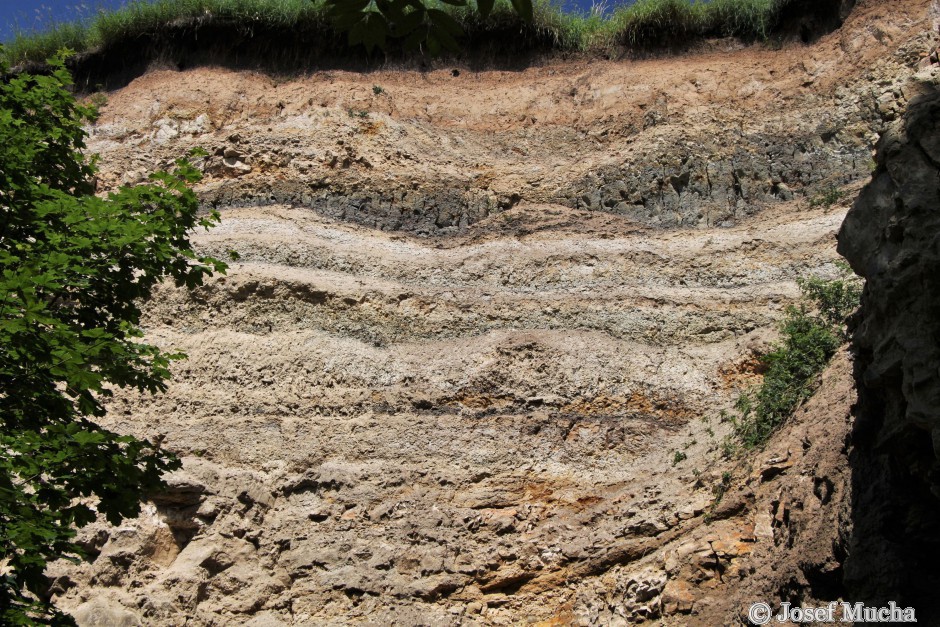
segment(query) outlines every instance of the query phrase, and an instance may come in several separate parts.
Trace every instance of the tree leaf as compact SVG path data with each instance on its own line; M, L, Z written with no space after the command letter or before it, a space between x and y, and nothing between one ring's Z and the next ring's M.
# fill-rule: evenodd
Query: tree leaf
M218 213L200 216L198 199L189 187L202 175L188 160L178 160L174 171L153 173L147 185L122 188L103 197L95 196L95 159L84 156L86 126L93 108L78 106L70 90L71 79L60 57L50 61L51 72L44 77L22 73L6 77L0 86L0 218L4 223L0 246L0 456L0 549L4 562L0 583L0 624L71 624L48 602L45 566L58 558L74 559L82 554L74 530L95 520L97 515L81 499L97 498L96 508L113 524L135 514L144 495L163 485L162 474L180 466L174 455L145 441L108 432L93 421L104 414L103 400L115 386L157 392L165 391L169 362L179 356L140 342L141 305L156 284L167 278L191 287L226 265L211 257L196 255L188 236L194 227L218 224Z
M428 15L436 28L436 34L443 32L450 36L451 41L452 39L463 35L463 28L450 14L438 9L428 9ZM446 47L453 49L450 45ZM454 41L454 46L456 46L456 41Z

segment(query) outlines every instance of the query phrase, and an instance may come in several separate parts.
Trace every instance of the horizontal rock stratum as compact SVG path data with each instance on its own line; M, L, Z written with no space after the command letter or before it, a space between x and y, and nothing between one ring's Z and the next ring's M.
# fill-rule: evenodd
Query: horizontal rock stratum
M811 45L753 46L719 41L692 55L637 61L549 60L521 71L320 71L287 79L207 67L184 71L154 70L110 95L88 146L101 155L101 189L137 182L199 145L209 151L199 197L222 212L222 226L193 237L200 251L221 255L234 248L242 259L192 295L164 284L146 307L147 340L186 352L167 393L153 398L116 393L104 422L118 431L162 439L185 463L140 517L116 529L96 526L82 532L93 562L55 565L53 595L82 625L611 624L715 625L736 622L746 604L795 591L805 599L823 599L840 560L832 540L844 522L850 486L845 451L855 396L846 352L825 373L823 390L765 450L743 461L722 459L720 445L731 427L718 418L740 389L760 379L756 357L774 339L776 323L798 295L797 277L836 273L835 237L851 200L871 174L875 140L906 107L918 59L932 46L930 1L861 1L842 28Z

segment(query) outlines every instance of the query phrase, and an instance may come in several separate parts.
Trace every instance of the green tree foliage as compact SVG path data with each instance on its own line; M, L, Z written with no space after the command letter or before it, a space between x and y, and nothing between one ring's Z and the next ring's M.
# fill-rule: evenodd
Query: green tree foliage
M861 294L861 283L846 266L842 266L842 278L827 281L816 277L798 281L805 299L800 304L789 308L781 325L781 339L762 360L766 369L762 384L740 396L735 405L738 415L733 417L736 435L746 448L760 447L801 403L817 390L819 376L837 350L848 338L844 321L858 306Z
M493 10L496 0L434 0L326 0L329 13L334 19L337 30L347 32L350 45L362 44L369 52L376 48L385 49L390 39L398 41L405 50L418 50L425 46L430 54L435 56L443 50L460 51L458 40L463 35L463 26L451 13L443 9L443 4L478 13L480 18L485 20ZM534 9L532 0L511 0L513 10L526 22L532 22Z
M70 92L71 80L61 58L55 58L48 76L20 75L10 78L4 65L0 75L9 77L0 86L0 625L71 624L71 619L55 611L46 598L46 563L59 558L80 559L84 553L74 540L77 529L103 516L111 525L139 513L141 498L164 485L160 476L181 463L158 443L112 433L93 421L105 413L102 402L116 386L157 393L165 389L171 362L182 357L141 342L140 305L156 283L169 276L179 285L193 288L214 272L225 272L225 263L194 253L187 235L196 226L208 228L219 221L218 214L199 216L197 199L190 187L201 175L187 160L179 160L174 171L152 174L150 184L124 188L104 196L95 195L95 162L84 157L84 123L95 116L94 108L78 104Z

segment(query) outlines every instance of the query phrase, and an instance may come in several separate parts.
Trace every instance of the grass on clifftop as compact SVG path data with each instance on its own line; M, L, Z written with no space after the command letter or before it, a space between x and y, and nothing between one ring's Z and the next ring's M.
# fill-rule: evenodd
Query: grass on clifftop
M509 26L516 26L531 35L523 39L541 47L562 51L589 51L622 47L645 49L684 45L696 39L714 36L733 36L748 40L766 39L779 22L782 10L798 0L695 0L640 0L632 6L619 8L606 17L599 11L578 14L565 12L549 0L536 0L534 22L523 26L512 10L509 0L498 0L491 16L483 23L472 10L453 7L438 0L427 2L449 12L462 24L471 44L474 37L484 39L487 33L502 33ZM321 0L152 0L135 2L112 12L102 12L83 21L57 24L44 31L20 33L1 50L11 67L26 63L41 63L61 49L68 48L79 53L108 48L146 36L152 37L184 30L195 30L211 24L224 24L249 34L257 30L307 33L336 41L336 33Z

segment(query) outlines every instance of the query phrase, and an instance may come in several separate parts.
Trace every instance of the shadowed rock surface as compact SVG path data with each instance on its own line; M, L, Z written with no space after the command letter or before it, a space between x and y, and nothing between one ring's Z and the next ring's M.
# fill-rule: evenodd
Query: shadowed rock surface
M856 446L852 459L855 484L853 508L856 525L846 566L846 581L851 590L861 597L879 603L901 599L922 609L935 621L940 613L935 591L940 581L930 564L940 555L940 491L938 455L940 448L940 340L936 326L940 316L940 250L940 93L935 70L920 74L919 94L911 103L903 120L893 125L879 142L878 170L849 213L839 235L839 250L867 282L855 335L860 405L854 436Z

